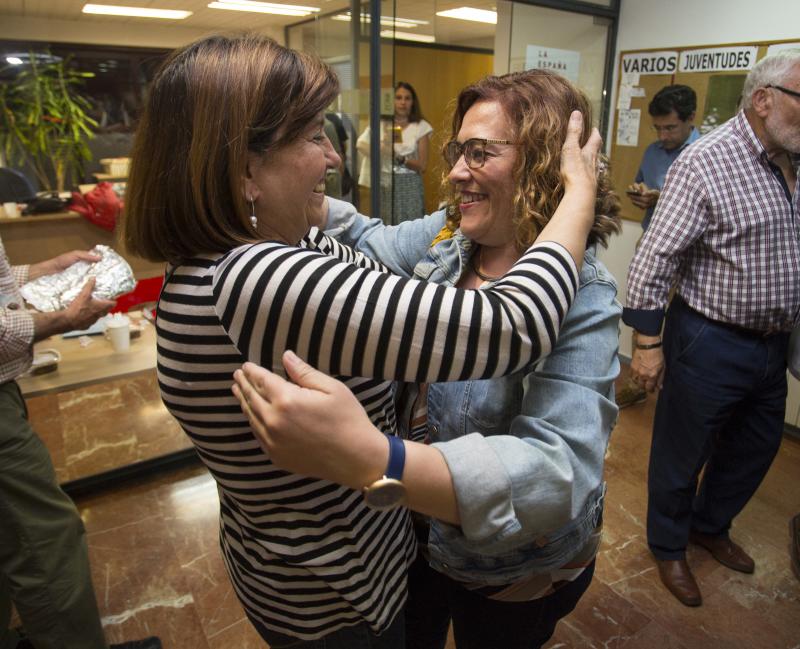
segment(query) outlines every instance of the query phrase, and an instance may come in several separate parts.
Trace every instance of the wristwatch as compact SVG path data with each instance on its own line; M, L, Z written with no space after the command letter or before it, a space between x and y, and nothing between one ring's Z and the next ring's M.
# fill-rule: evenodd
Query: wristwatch
M383 476L363 489L365 503L370 507L377 510L386 510L401 506L406 503L406 486L401 482L405 461L405 447L402 439L392 435L386 435L389 443L389 456L387 468Z

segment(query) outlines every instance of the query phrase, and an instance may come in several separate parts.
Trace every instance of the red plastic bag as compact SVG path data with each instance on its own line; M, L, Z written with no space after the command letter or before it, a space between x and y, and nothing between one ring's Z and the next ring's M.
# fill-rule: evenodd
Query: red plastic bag
M123 207L123 203L114 191L112 185L107 182L100 182L91 190L83 195L77 192L73 192L71 201L66 209L79 213L92 223L108 231L113 231L118 217Z

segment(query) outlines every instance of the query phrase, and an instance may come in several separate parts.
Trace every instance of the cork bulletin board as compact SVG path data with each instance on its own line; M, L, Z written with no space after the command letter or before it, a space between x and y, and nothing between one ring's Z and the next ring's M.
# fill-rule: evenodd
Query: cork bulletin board
M692 87L697 95L697 111L694 123L702 135L728 120L737 112L742 87L747 73L757 61L767 55L783 49L800 48L800 41L765 42L652 49L621 52L619 64L617 103L614 107L614 124L610 151L612 179L622 199L622 217L640 222L645 213L631 203L624 190L634 180L646 147L657 139L646 108L656 92L666 85L683 84Z

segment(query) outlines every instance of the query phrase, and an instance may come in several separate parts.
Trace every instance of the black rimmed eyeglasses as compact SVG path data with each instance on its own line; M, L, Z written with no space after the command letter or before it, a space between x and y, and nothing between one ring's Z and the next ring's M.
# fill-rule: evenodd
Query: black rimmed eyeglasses
M792 90L782 86L778 85L768 84L763 87L769 88L773 88L779 91L795 98L800 98L800 92Z
M467 166L471 169L478 169L484 166L486 159L486 146L490 144L494 144L515 145L516 143L507 140L476 138L472 138L460 143L454 140L447 143L444 150L444 156L446 161L452 169L463 154Z

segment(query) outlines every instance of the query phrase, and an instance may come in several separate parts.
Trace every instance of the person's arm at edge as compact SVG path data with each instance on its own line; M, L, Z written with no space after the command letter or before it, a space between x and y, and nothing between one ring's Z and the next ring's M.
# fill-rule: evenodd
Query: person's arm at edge
M621 310L612 279L602 276L583 286L562 328L558 343L547 359L525 378L521 410L514 419L509 433L486 436L476 433L433 444L443 454L453 481L460 513L462 538L480 553L496 542L522 543L565 526L573 518L602 481L604 453L619 411L611 398L611 389L618 372L618 325ZM477 475L482 476L478 485L474 480Z
M324 232L327 235L363 254L384 264L394 273L406 277L410 277L416 264L424 257L432 242L445 223L445 214L443 210L422 218L403 222L395 226L386 225L381 219L368 217L359 213L351 203L328 198L328 217Z
M662 386L664 373L663 349L659 346L661 342L661 332L668 297L683 254L703 233L707 225L707 196L702 182L690 164L677 160L669 169L663 190L649 227L642 238L628 272L626 306L623 310L622 321L634 329L634 344L631 363L632 377L650 392Z
M115 304L115 300L100 300L92 298L92 292L96 279L92 277L86 282L78 295L69 306L62 310L44 313L34 312L30 314L33 320L34 330L34 341L38 341L53 335L66 332L75 329L83 329L89 327L99 318L108 313Z
M91 264L100 261L102 257L89 251L73 250L48 260L30 265L29 268L27 281L33 281L40 277L57 273L65 270L75 263L80 261L84 261Z

